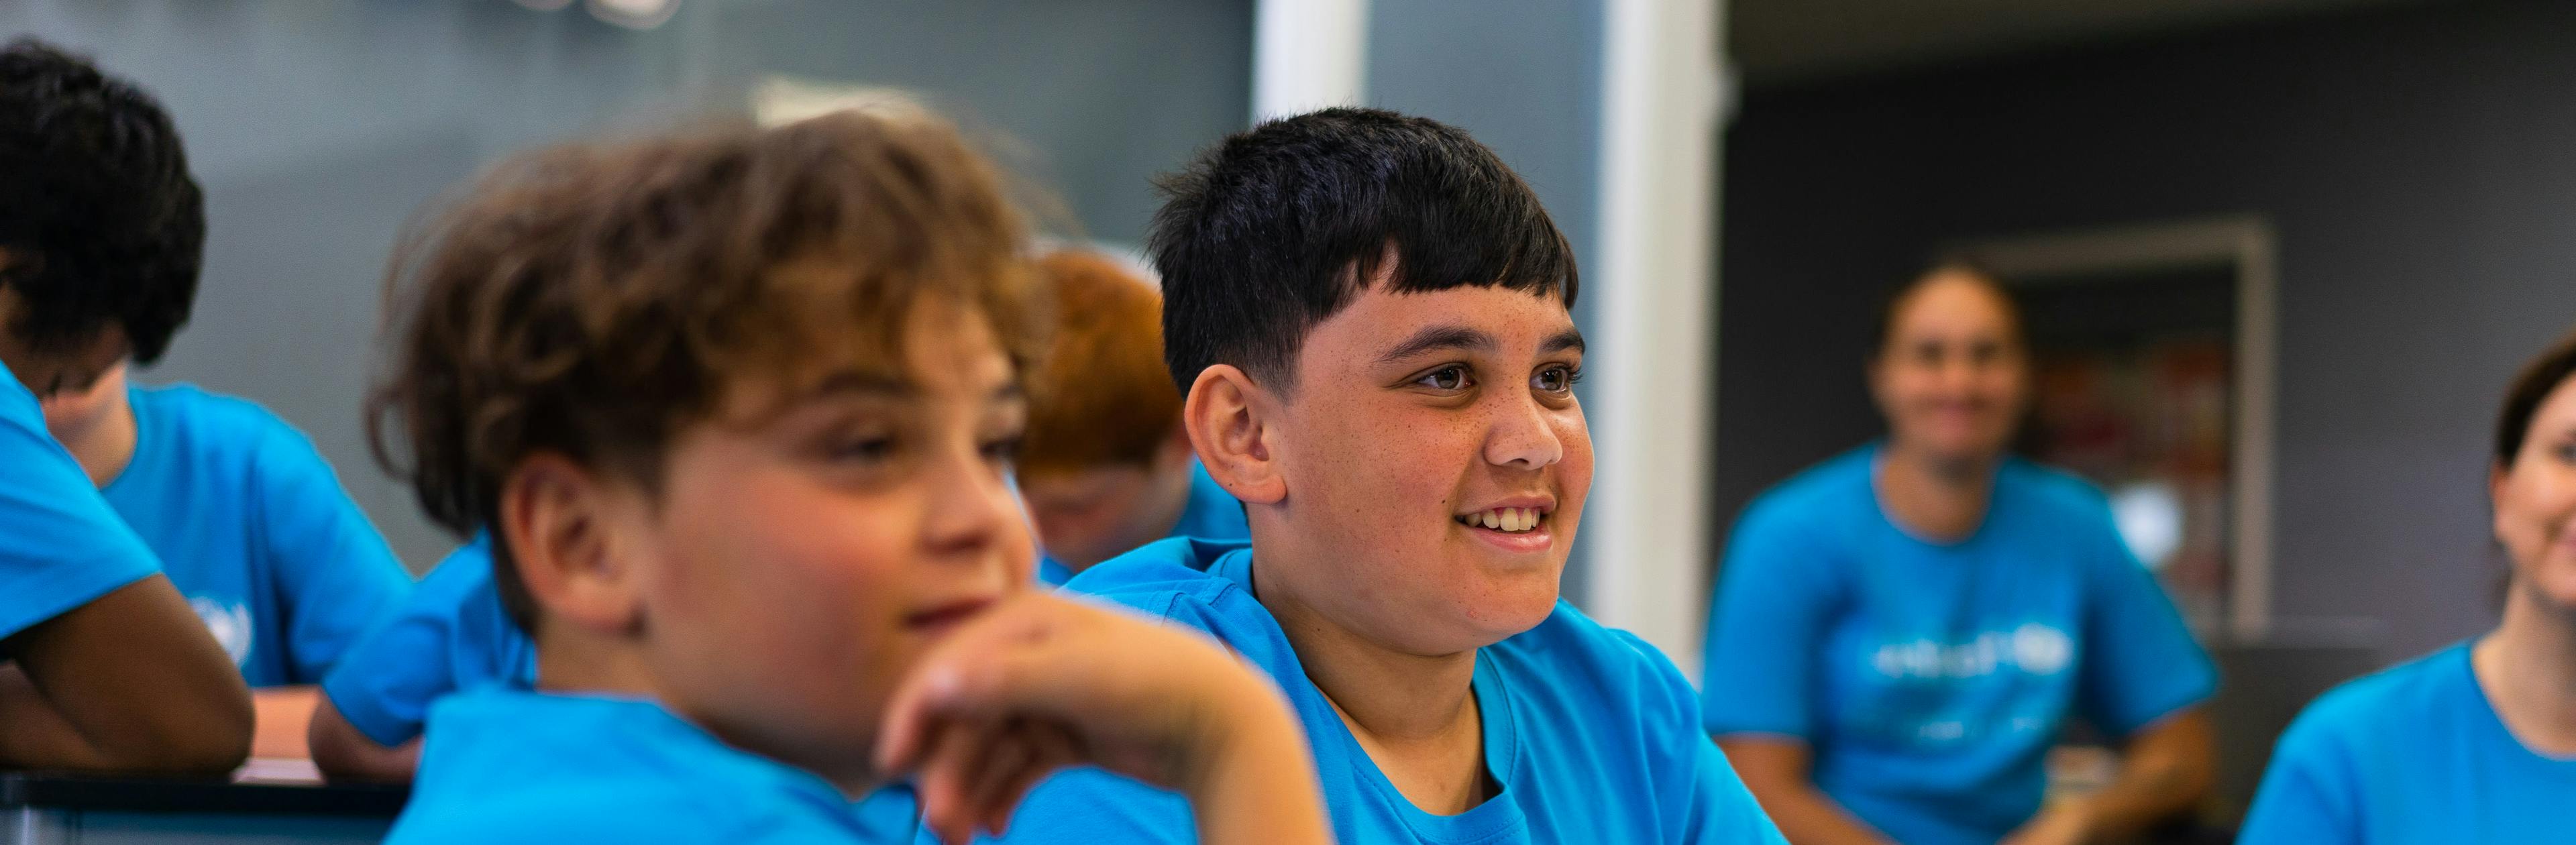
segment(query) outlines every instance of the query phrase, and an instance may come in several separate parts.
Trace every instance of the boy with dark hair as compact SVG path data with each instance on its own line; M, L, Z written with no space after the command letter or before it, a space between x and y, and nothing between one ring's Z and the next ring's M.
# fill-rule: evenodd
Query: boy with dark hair
M254 717L242 676L160 569L154 554L103 500L87 472L47 433L39 401L65 391L84 389L127 358L150 363L160 355L192 305L204 229L200 197L172 122L149 95L47 45L25 38L0 47L0 591L0 746L0 767L219 773L238 764L247 752Z
M1294 719L1260 677L1205 640L1026 589L1034 550L1005 479L1026 411L1018 381L1039 328L1020 251L1026 238L995 173L941 122L845 112L771 130L738 128L528 156L492 174L397 271L416 293L374 416L398 427L402 466L431 516L461 535L490 531L492 575L502 602L537 645L538 691L485 687L435 704L412 799L389 842L908 841L912 822L874 829L851 800L916 770L927 826L953 840L1004 827L1020 794L1052 768L1088 761L1181 790L1199 802L1203 834L1227 842L1324 842L1324 822Z
M1233 540L1248 538L1241 505L1214 483L1198 463L1179 424L1180 397L1162 360L1160 297L1151 284L1106 256L1067 250L1049 254L1038 261L1040 274L1052 291L1060 319L1049 351L1031 379L1030 430L1018 466L1018 482L1043 546L1038 578L1041 583L1061 584L1078 571L1168 535Z
M1166 361L1186 393L1183 422L1206 471L1248 507L1250 543L1163 540L1075 576L1068 591L1096 594L1217 636L1283 685L1310 738L1337 834L1345 842L1780 842L1778 834L1700 728L1696 692L1660 653L1632 635L1602 627L1559 599L1558 584L1590 481L1593 455L1574 390L1585 348L1568 312L1579 285L1570 250L1531 191L1489 151L1454 127L1380 110L1333 109L1272 122L1225 140L1171 182L1150 243L1164 283ZM1190 812L1181 803L1117 779L1081 772L1041 787L1024 810L1020 841L1188 842Z

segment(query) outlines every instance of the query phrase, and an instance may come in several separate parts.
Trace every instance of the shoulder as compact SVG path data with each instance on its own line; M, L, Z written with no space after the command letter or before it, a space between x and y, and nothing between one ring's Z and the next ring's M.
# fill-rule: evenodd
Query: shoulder
M2424 726L2437 720L2463 693L2476 694L2467 668L2468 646L2464 643L2340 684L2307 706L2282 735L2275 755L2285 759L2360 752L2395 737L2419 735Z
M488 537L479 535L450 553L420 578L414 595L460 596L493 589L492 564Z
M2014 456L2006 460L1997 472L1998 493L2037 510L2050 518L2080 517L2107 522L2110 518L2108 499L2100 488L2074 473Z
M304 433L262 405L248 399L210 392L187 383L160 387L136 387L130 398L151 431L201 461L234 459L268 471L323 464L318 451Z
M1740 519L1741 525L1769 528L1798 527L1823 523L1835 516L1871 502L1871 468L1876 449L1865 445L1811 466L1767 489L1747 505Z
M1240 592L1230 580L1209 571L1209 566L1222 556L1250 547L1248 541L1222 541L1183 537L1158 540L1084 570L1063 584L1065 592L1101 598L1156 615L1165 615L1179 606L1217 604L1228 592Z

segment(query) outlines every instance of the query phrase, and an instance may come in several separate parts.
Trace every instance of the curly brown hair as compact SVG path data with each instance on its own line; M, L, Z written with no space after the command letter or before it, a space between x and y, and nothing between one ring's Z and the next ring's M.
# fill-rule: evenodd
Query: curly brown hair
M913 302L924 296L951 296L981 311L1022 373L1042 341L1022 217L1005 196L1003 176L945 123L923 115L841 112L773 129L731 124L628 142L569 145L522 156L497 166L398 253L387 282L400 328L393 361L367 403L370 438L379 462L410 483L431 519L463 537L496 526L500 492L507 475L531 454L554 453L657 492L666 449L678 431L712 419L733 387L752 378L794 383L856 360L879 367L900 360L901 328ZM522 627L535 618L505 542L495 536L492 563L506 605Z

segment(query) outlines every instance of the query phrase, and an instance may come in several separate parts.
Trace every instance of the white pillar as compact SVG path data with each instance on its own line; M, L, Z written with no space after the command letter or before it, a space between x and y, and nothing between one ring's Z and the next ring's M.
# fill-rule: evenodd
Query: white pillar
M1598 322L1587 339L1603 365L1596 370L1596 474L1582 530L1589 541L1589 607L1606 624L1629 629L1660 648L1690 675L1697 676L1711 555L1707 489L1712 468L1716 204L1720 117L1726 89L1721 70L1722 3L1663 0L1606 0L1598 255L1583 295L1599 297Z
M1368 0L1258 0L1254 33L1253 118L1254 122L1332 106L1364 104L1366 87Z

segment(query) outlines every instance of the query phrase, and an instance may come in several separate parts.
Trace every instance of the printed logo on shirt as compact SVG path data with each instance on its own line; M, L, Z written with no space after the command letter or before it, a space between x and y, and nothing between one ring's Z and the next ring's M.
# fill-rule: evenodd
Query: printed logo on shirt
M238 602L226 605L213 598L200 596L190 598L190 605L207 627L211 634L238 667L247 662L255 632L248 607Z
M2073 656L2072 639L2059 628L2032 621L2010 631L1987 631L1965 642L1941 643L1927 638L1880 645L1870 663L1881 675L1893 679L1963 679L1984 677L2009 668L2035 675L2054 675L2067 669Z

